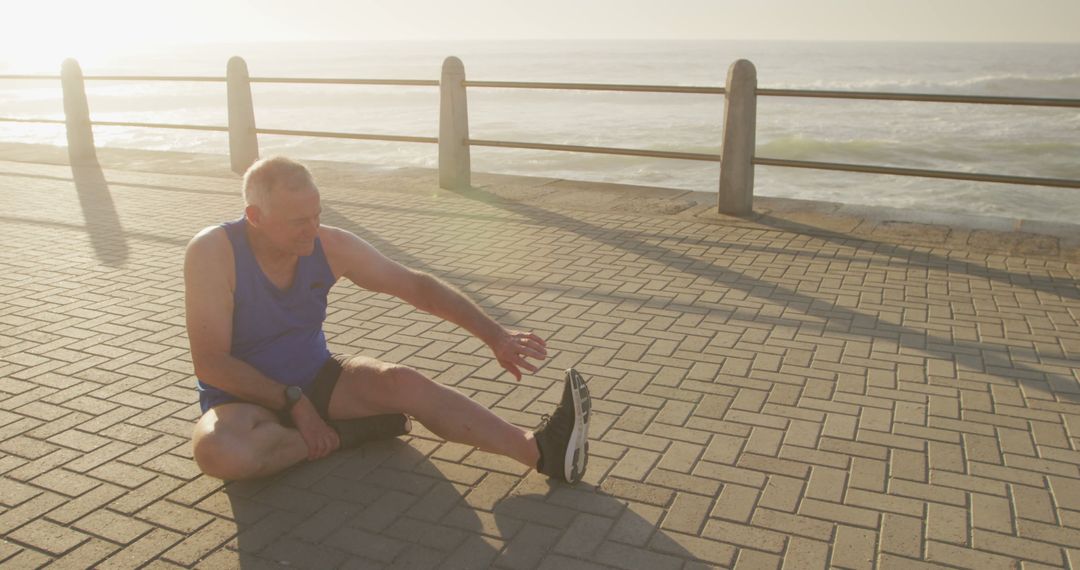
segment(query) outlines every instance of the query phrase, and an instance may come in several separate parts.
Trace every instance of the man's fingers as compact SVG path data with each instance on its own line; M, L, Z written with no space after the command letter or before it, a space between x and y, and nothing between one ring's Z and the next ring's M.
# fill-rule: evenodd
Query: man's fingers
M514 336L518 344L526 346L537 347L546 353L546 342L539 336L533 333L516 333Z
M340 443L337 433L333 429L327 428L327 435L325 440L326 446L325 444L324 456L333 453L338 447Z
M544 350L535 348L531 346L522 346L519 351L520 355L542 360L546 358L546 351Z
M332 434L324 434L319 441L318 452L315 458L319 459L326 456L332 452L333 448L333 439Z
M529 371L535 373L538 369L535 365L531 364L522 357L519 356L514 363L517 366L525 369Z

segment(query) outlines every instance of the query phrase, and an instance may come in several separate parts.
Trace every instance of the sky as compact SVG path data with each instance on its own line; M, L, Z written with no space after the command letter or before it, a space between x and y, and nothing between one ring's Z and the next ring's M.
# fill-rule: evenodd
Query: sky
M132 49L154 43L347 40L640 39L1023 42L1080 43L1080 0L529 0L188 0L168 3L149 0L0 0L7 24L0 36L0 57L40 58L55 61L64 57Z

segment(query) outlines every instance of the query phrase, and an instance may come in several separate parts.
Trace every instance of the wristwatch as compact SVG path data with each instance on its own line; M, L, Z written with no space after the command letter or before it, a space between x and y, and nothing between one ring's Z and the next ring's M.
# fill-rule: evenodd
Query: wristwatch
M281 412L289 413L298 401L299 402L303 395L302 389L299 386L291 385L286 387L284 391L285 399L285 405Z

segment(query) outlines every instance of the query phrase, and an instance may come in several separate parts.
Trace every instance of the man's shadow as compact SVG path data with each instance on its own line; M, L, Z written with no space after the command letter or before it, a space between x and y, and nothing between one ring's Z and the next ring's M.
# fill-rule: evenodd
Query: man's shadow
M310 464L302 464L272 478L227 484L224 488L237 526L237 536L224 546L237 556L241 568L287 567L292 568L371 567L404 568L525 568L577 566L584 562L612 566L683 567L688 561L705 567L733 563L734 548L720 544L716 550L728 560L705 560L685 550L677 537L659 528L660 519L648 520L639 514L642 509L584 482L574 485L549 481L545 476L495 460L493 469L471 466L470 449L432 439L411 438L369 443ZM658 506L646 511L660 513Z

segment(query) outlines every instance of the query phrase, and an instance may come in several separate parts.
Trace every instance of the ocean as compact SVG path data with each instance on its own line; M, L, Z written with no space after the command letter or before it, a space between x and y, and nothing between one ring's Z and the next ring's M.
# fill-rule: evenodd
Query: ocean
M723 86L730 63L747 58L757 67L759 87L1072 98L1080 98L1080 44L973 44L697 41L559 41L445 42L325 42L167 46L80 59L84 74L197 75L223 76L229 56L243 56L252 76L438 79L444 57L459 56L471 80ZM757 155L765 157L1072 179L1080 179L1080 110L1005 106L760 97L758 103ZM592 92L469 88L470 136L480 139L719 153L722 135L723 96L715 95ZM967 182L757 166L755 192L764 195L1072 223L1080 221L1080 190ZM437 136L439 103L437 87L254 84L256 124L264 128ZM714 163L559 152L476 147L472 151L473 170L708 191L717 189L719 166ZM86 84L91 115L96 120L225 125L227 118L224 83L95 81ZM286 154L301 159L326 159L395 167L437 167L437 145L259 135L262 154ZM227 153L227 137L220 133L95 126L98 146L217 153ZM55 81L0 80L0 117L63 118L61 94ZM62 126L0 123L0 141L66 144ZM60 62L34 62L35 67L0 55L0 73L57 73Z

